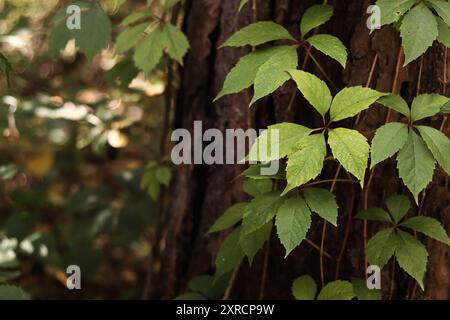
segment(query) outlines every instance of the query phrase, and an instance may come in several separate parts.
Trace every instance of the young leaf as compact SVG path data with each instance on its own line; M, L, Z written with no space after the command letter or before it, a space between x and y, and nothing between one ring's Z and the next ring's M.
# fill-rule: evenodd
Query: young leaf
M389 0L377 0L376 5L381 9L381 26L393 23L398 21L416 2L415 0L395 0L397 1Z
M428 48L432 46L433 42L438 36L438 31L436 19L430 10L425 6L423 2L421 2L408 12L403 19L400 29L405 55L405 59L404 66L416 59L425 52Z
M329 191L325 189L317 188L305 188L304 191L304 195L306 202L311 210L316 213L321 217L333 225L337 227L338 206L335 198L334 194Z
M448 103L447 103L441 108L441 112L444 113L450 113L450 102Z
M296 300L314 300L316 296L317 292L317 286L315 282L311 276L307 275L303 275L298 278L293 282L291 290L293 295Z
M315 135L306 136L300 140L296 146L296 151L290 154L289 157L286 170L287 186L283 193L284 194L296 187L302 185L312 179L316 178L321 172L323 167L323 163L326 156L326 148L325 139L323 134L313 134Z
M263 97L275 91L290 78L286 70L297 68L298 62L297 50L292 46L283 46L283 50L270 58L259 68L256 74L254 84L254 95L250 103L250 106Z
M248 259L250 266L251 266L254 258L256 254L263 246L270 236L272 228L272 220L257 230L247 234L244 234L241 232L239 243L241 247Z
M138 40L142 35L144 31L148 26L148 23L143 23L136 26L130 28L121 33L118 37L116 41L116 45L115 49L117 53L121 53L126 51L130 49Z
M427 3L431 5L436 11L446 24L450 27L450 5L447 1L435 0L427 0Z
M442 168L450 175L450 140L442 132L431 127L425 126L416 126L420 134L434 157Z
M246 209L247 203L236 203L230 207L215 221L213 225L209 228L208 233L212 233L221 231L229 228L241 220L242 220L244 213Z
M425 144L422 138L417 135L412 129L410 132L407 142L397 155L397 167L399 171L399 175L402 179L404 183L413 195L416 202L418 202L418 195L428 184L432 179L435 166L435 159Z
M276 214L283 203L285 199L282 197L280 197L280 192L271 192L255 197L247 206L242 225L242 234L244 235L249 234L259 229L271 220Z
M364 184L364 177L369 155L369 146L365 137L358 132L359 131L343 128L330 129L328 141L335 159L337 159L347 171L353 174L361 182L361 188Z
M260 135L252 146L247 158L250 161L261 161L265 162L279 159L284 157L293 151L299 140L311 133L311 129L297 124L285 122L269 126L267 130ZM273 130L278 130L278 140L272 142L272 137L277 136L271 132ZM278 153L272 152L271 148L278 148Z
M305 238L311 224L311 213L304 200L301 197L297 196L287 199L280 207L276 215L276 224L278 236L286 251L285 257L287 257L291 251L297 247Z
M321 291L318 296L316 300L351 300L356 296L353 289L353 285L350 282L346 281L337 280L327 284Z
M426 269L428 253L425 246L419 241L411 235L407 233L397 229L397 246L395 251L395 255L400 266L404 270L415 279L416 279L423 291L424 288L423 279Z
M411 117L410 112L408 105L402 97L398 95L394 94L388 94L388 95L381 97L377 102L402 114L409 118Z
M441 18L437 18L438 30L438 35L437 40L441 43L447 47L450 47L450 27L446 24L444 22Z
M392 220L389 214L389 213L382 209L376 208L369 208L358 213L355 218L360 219L371 220L376 221L380 221L392 223Z
M245 179L243 186L243 190L248 194L254 197L258 196L271 191L273 187L273 182L270 180L264 180L258 179L260 180L247 179L246 181Z
M377 164L392 156L400 150L405 144L408 138L408 126L405 124L396 122L392 122L384 125L377 129L376 133L372 141L371 150L371 169Z
M352 283L354 291L358 300L381 300L382 298L381 290L373 289L369 289L367 286L366 280L356 278L352 278Z
M173 25L168 23L163 26L162 35L165 49L167 49L167 52L171 58L177 61L181 66L183 63L183 58L190 46L188 41L186 37L181 30Z
M415 216L403 222L400 226L406 227L411 229L422 233L449 246L450 246L450 239L440 222L433 218L424 216Z
M298 88L308 102L324 117L328 111L331 105L332 97L329 89L325 82L320 79L316 76L307 72L299 70L290 70L288 71L292 78L296 83Z
M368 108L372 104L385 94L372 89L359 86L349 87L345 88L338 93L333 100L331 106L330 115L332 121L339 121L356 115L360 112Z
M346 67L347 57L347 50L344 44L336 37L330 35L324 34L320 34L311 37L306 40L308 43L316 49L335 60L342 65L343 69Z
M313 5L307 9L302 17L300 26L301 34L302 38L308 33L312 30L327 22L331 18L333 14L333 7L330 5Z
M241 29L232 35L225 43L220 46L220 48L228 46L231 47L236 47L248 45L255 46L271 41L278 40L295 40L289 32L285 28L278 24L271 21L261 21L259 22L253 23Z
M444 96L437 94L423 94L418 96L413 100L411 108L411 121L417 121L425 118L430 117L440 112L443 105L450 101L450 99Z
M244 257L244 253L241 248L239 244L239 240L241 231L240 227L234 230L226 237L221 246L219 250L215 261L216 267L215 279L217 279L236 268L240 264Z
M136 67L144 71L145 74L147 74L154 69L161 59L163 54L164 45L163 38L163 30L161 27L157 27L140 42L136 49L133 57Z
M379 266L381 270L389 260L394 254L397 244L397 238L394 229L389 228L380 231L373 236L368 242L367 247L367 254L368 260L370 264Z
M254 82L257 72L261 65L265 63L272 56L280 54L285 50L285 46L276 46L267 48L259 49L244 56L238 62L230 71L227 75L222 89L214 100L215 101L226 95L230 94L237 93L251 86Z
M405 216L411 207L411 204L407 196L401 195L393 195L386 200L386 204L393 219L393 221L396 225Z

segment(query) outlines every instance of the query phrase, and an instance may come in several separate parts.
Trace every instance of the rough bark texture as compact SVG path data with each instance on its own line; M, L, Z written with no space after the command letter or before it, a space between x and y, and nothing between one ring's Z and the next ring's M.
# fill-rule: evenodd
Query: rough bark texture
M300 18L307 7L320 1L281 0L277 1L256 0L256 12L248 4L238 16L239 0L187 0L185 27L191 46L182 74L182 84L176 108L175 127L193 129L193 120L202 120L205 128L217 128L223 131L227 128L265 127L274 122L291 121L312 126L319 124L319 119L298 95L290 109L289 104L295 86L288 82L271 97L263 99L248 110L249 92L224 97L212 104L213 97L218 93L229 70L248 49L233 48L217 49L220 44L237 30L252 22L256 15L258 20L273 20L283 25L297 36ZM187 282L194 276L213 272L215 255L224 235L205 236L206 230L221 213L232 204L247 199L242 190L242 179L235 179L245 167L241 165L207 166L203 165L177 166L167 229L159 247L162 253L162 264L151 288L152 297L172 298L186 289ZM410 102L418 91L444 94L444 48L436 46L429 50L421 63L420 59L405 68L398 68L401 45L398 31L388 26L370 36L366 24L366 8L373 2L369 0L330 1L336 9L333 18L321 31L339 36L349 50L349 62L345 70L326 56L314 52L331 79L334 93L344 86L367 85L380 91L400 93ZM284 251L276 235L272 234L266 268L267 282L262 281L265 250L261 250L254 260L252 270L244 261L234 283L231 298L259 298L262 283L265 287L264 299L291 299L290 286L294 278L307 272L319 280L319 253L305 242L285 260ZM328 225L326 236L325 249L334 257L341 257L340 262L324 259L326 282L339 278L364 277L364 255L363 222L351 218L364 207L364 192L356 186L338 184L335 191L340 207L338 229ZM428 243L429 257L425 294L417 290L415 298L450 299L450 249L430 239ZM437 169L433 181L421 198L423 202L421 214L436 217L450 230L450 194L448 188L448 179L441 169ZM408 192L399 180L395 160L388 160L376 168L367 199L368 206L380 206L389 195ZM387 109L375 106L362 114L356 127L370 139L376 128L385 123ZM393 297L401 299L411 297L415 290L413 281L396 267ZM309 238L319 244L323 225L320 220L314 218ZM390 264L383 270L383 289L387 296L391 279ZM331 179L334 175L338 166L331 164L326 167L320 178ZM306 61L306 70L321 75L311 61ZM442 121L442 116L437 116L428 123L438 128ZM380 225L369 223L369 238ZM392 112L390 120L402 120L397 113ZM305 54L301 52L299 65L304 64ZM418 215L419 208L415 207L409 214ZM351 127L353 119L342 123ZM450 128L447 124L444 128L448 136Z

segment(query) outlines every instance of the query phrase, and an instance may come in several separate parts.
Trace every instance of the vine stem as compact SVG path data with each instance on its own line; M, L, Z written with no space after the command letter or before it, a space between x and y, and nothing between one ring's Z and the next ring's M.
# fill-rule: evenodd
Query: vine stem
M240 268L240 264L237 266L236 266L234 270L224 294L222 300L228 300L229 298L235 282L238 272Z
M324 267L324 263L323 259L325 250L324 249L324 245L326 234L327 222L324 218L323 221L323 225L321 238L320 249L320 260L319 258L320 266L320 271L321 283L323 287L325 284ZM341 165L339 164L338 168L335 175L330 188L330 192L333 192L335 188L337 180L341 170Z
M320 246L319 246L315 243L309 239L307 238L303 239L310 245L315 249L320 252ZM324 256L330 259L331 260L336 261L336 258L335 258L330 254L326 251L324 250L323 252Z
M270 247L272 230L271 230L269 238L268 237L265 253L263 267L263 271L262 275L261 284L259 295L259 300L262 300L264 296L266 280L267 280L267 273L269 257Z

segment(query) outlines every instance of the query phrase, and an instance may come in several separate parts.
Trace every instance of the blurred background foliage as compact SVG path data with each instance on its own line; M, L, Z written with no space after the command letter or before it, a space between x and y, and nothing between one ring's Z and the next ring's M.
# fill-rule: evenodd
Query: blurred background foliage
M5 73L0 76L0 282L18 285L35 298L141 298L149 267L149 257L157 231L156 225L161 220L163 196L161 190L170 184L171 170L164 152L164 133L162 129L167 101L164 96L167 73L163 62L146 77L135 68L129 53L115 54L112 43L91 61L77 51L73 40L54 58L48 52L49 23L55 12L73 1L41 0L0 0L0 52L4 54L12 67L9 86ZM104 0L99 2L112 20L114 40L123 29L120 23L129 13L161 6L157 1ZM66 290L66 267L72 264L80 265L82 272L82 290ZM158 261L153 261L151 268L158 268Z

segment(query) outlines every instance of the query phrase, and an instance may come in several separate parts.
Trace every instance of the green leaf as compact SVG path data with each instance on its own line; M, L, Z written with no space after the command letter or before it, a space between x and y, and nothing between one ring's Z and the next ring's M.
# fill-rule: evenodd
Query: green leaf
M405 59L404 66L416 59L421 55L426 52L427 49L432 46L438 35L438 31L436 19L430 10L421 2L407 13L403 19L400 29L405 55Z
M58 54L60 50L64 49L69 40L74 39L79 51L85 54L89 60L92 60L94 56L106 48L111 38L111 23L106 13L98 6L92 5L86 10L81 11L81 29L68 29L66 25L66 19L59 19L59 23L51 32L49 39L49 52L54 55ZM62 17L66 16L64 8Z
M277 47L262 48L243 56L239 61L230 71L227 75L222 89L214 100L215 101L226 95L236 93L248 88L253 84L259 68L273 56L280 54L286 50L285 46L275 46Z
M365 280L357 278L352 278L352 283L354 291L358 300L381 300L382 298L381 290L373 289L369 289Z
M450 239L440 222L433 218L424 216L417 216L409 219L403 222L400 226L406 227L411 229L422 233L429 237L441 242L449 246L450 246Z
M321 217L332 224L332 225L337 226L338 206L334 194L329 191L325 189L317 188L305 188L304 191L304 195L306 202L312 211L316 213Z
M398 95L394 94L388 94L388 95L381 97L377 102L402 114L409 118L411 117L410 112L408 105L402 97Z
M361 219L377 221L389 222L392 223L392 220L389 214L389 213L382 209L378 208L369 208L358 213L356 216L357 219Z
M397 246L397 238L395 234L394 229L389 228L380 231L373 236L368 242L367 247L367 254L368 260L370 264L379 266L381 270L389 260L394 254L395 250Z
M220 48L228 46L231 47L236 47L248 45L255 46L271 41L278 40L295 40L289 32L285 28L278 24L271 21L262 21L253 23L248 26L241 29L232 35L225 43L220 46Z
M249 261L251 267L255 254L263 247L264 243L270 238L272 227L272 220L262 227L257 230L250 233L245 234L241 232L239 243L242 249L247 257Z
M381 97L385 95L385 94L372 89L360 86L351 87L345 88L338 93L333 100L331 106L330 115L332 121L339 121L356 115L360 112L366 109L375 102Z
M372 141L371 150L371 169L377 164L383 161L392 156L400 150L405 144L408 138L409 132L408 126L405 124L396 122L392 122L384 125L377 129L376 133Z
M437 94L423 94L418 96L413 100L411 108L411 118L413 122L432 116L440 112L442 107L448 102L450 101L450 99L444 96Z
M318 27L329 21L333 14L333 7L330 5L313 5L307 9L302 17L300 26L301 34L302 38L309 32L317 27Z
M335 128L337 129L330 130L328 142L330 146L335 159L337 159L347 171L353 174L361 182L361 188L364 184L364 178L369 156L369 145L366 138L361 134L358 131L344 128Z
M441 108L441 112L446 113L450 113L450 102L446 104Z
M180 65L183 65L183 58L190 46L188 41L186 37L180 29L171 24L165 24L162 31L162 35L163 39L164 47L171 58L176 60Z
M283 193L284 194L296 187L300 186L309 181L317 177L321 173L326 155L326 149L325 138L323 134L315 134L306 136L299 140L293 152L289 154L286 171L287 185Z
M30 298L29 294L23 291L23 289L19 287L11 285L0 285L0 300L29 300Z
M260 180L262 179L256 180L248 179L244 182L243 186L243 190L248 194L254 197L271 191L273 187L273 182L270 180Z
M353 289L353 285L347 281L338 280L329 283L322 289L317 298L317 300L351 300L356 296Z
M278 54L271 57L259 68L256 74L254 82L254 95L250 103L250 106L261 98L272 93L285 83L290 77L286 71L290 69L295 69L298 64L298 57L296 48L292 46L283 46L283 48Z
M212 233L221 231L229 228L234 225L241 220L242 220L244 213L246 209L247 203L236 203L230 207L215 221L213 225L209 228L208 233Z
M296 83L298 88L308 102L324 117L328 111L331 105L332 97L329 89L325 82L320 79L316 76L307 72L299 70L290 70L288 71L292 78Z
M146 74L147 74L154 69L161 59L163 55L164 43L163 34L163 30L161 27L157 27L140 42L136 49L133 57L136 67L142 70Z
M239 6L238 11L240 12L244 6L248 3L249 0L241 0Z
M381 9L381 26L393 23L398 21L416 2L415 0L377 0L376 5Z
M142 19L154 16L152 12L148 11L142 11L138 12L134 12L129 15L123 19L123 20L121 23L123 26L132 24Z
M250 165L248 169L244 170L240 175L250 179L263 180L270 179L281 180L285 180L285 166L281 164L277 174L273 175L263 175L261 171L264 168L268 167L270 165L264 164L252 164L254 165Z
M311 276L307 275L303 275L298 278L293 282L291 290L293 295L296 300L314 300L317 292L317 286L314 280Z
M222 298L228 284L230 280L231 274L229 273L215 280L214 277L209 275L203 275L195 277L190 281L188 285L189 289L196 293L199 293L205 297L209 299L214 300Z
M400 230L397 230L397 246L395 251L395 255L400 266L404 270L415 279L416 279L422 289L424 289L423 279L426 269L428 253L425 246L419 241L411 235Z
M142 35L144 31L148 26L148 23L143 23L136 26L130 28L121 33L118 37L116 41L116 45L115 49L117 53L121 53L126 51L130 49L139 39Z
M166 186L169 186L171 180L172 174L170 167L165 166L161 166L157 168L155 172L155 176L160 183Z
M450 5L447 1L433 0L427 0L427 3L431 5L446 24L450 27Z
M226 237L221 246L218 252L215 263L216 263L216 268L215 279L219 279L220 277L233 270L239 266L244 257L244 253L239 243L240 235L241 231L241 227L234 230Z
M244 215L242 226L242 234L244 235L249 234L263 227L267 223L271 221L278 211L280 207L283 203L285 199L282 197L280 197L280 192L276 191L268 193L255 197L247 206L246 211Z
M412 193L417 204L418 201L418 195L428 184L432 179L435 166L435 161L433 155L428 149L422 138L417 135L412 129L410 132L407 142L397 155L397 167L399 171L399 175L407 187Z
M306 127L292 123L283 122L268 127L268 130L264 131L257 139L253 145L248 155L247 159L250 161L259 161L266 162L280 159L284 157L295 150L295 147L302 138L310 134L312 130ZM277 137L271 130L278 130L278 139L272 142L272 137ZM278 148L278 153L272 152L272 148Z
M411 207L411 204L407 196L401 195L393 195L386 200L386 204L389 211L393 219L393 221L396 225L402 219L403 219Z
M450 175L450 140L442 132L431 127L425 126L417 126L416 128L418 129L420 134L434 157L442 168Z
M446 24L444 22L441 18L437 18L438 30L438 35L437 40L441 43L447 47L450 47L450 27Z
M281 206L276 215L276 224L278 236L286 251L285 257L287 257L291 251L297 247L305 238L311 224L311 213L304 200L301 197L297 196L287 199Z
M312 46L316 49L335 60L342 65L343 69L346 67L347 57L347 53L345 45L336 37L330 35L324 34L318 34L320 35L315 35L305 40Z

